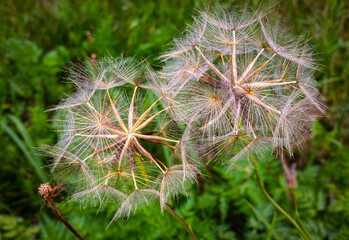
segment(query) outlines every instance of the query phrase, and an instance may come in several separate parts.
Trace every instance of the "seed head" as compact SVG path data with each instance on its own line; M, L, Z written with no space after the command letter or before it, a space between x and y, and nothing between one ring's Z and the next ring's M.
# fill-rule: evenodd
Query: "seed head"
M154 90L158 87L152 79L147 82L147 77L154 76L149 67L145 67L145 74L142 65L134 63L133 59L114 58L106 58L90 63L86 63L71 70L68 78L76 85L77 91L53 109L58 110L56 122L59 134L59 142L54 146L49 146L44 149L53 159L51 167L53 174L58 181L64 182L70 191L72 200L80 201L85 207L89 204L101 208L114 206L118 207L113 220L123 216L127 217L139 207L148 204L156 199L160 201L162 208L176 193L184 191L184 185L194 179L197 172L195 166L189 157L186 150L188 146L184 146L185 141L176 122L170 118L169 107L164 96L154 99L154 95L149 89ZM172 154L169 159L165 159L155 146L162 146Z
M172 50L162 56L165 66L160 75L171 91L174 112L177 118L191 124L195 129L196 135L195 139L201 141L202 148L200 152L206 157L221 156L225 152L229 152L232 165L237 160L260 148L271 147L277 151L287 151L291 154L301 141L310 133L312 120L317 116L318 112L325 113L325 109L313 75L317 65L313 57L313 50L304 38L300 37L295 38L290 35L282 33L267 20L265 13L250 13L246 11L231 11L219 10L210 12L200 12L199 16L194 18L194 23L188 27L183 37L174 41Z

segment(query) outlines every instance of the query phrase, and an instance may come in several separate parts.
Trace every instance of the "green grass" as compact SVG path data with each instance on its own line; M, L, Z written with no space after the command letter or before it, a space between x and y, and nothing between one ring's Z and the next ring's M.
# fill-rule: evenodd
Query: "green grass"
M72 92L71 85L66 83L64 68L95 53L98 57L123 55L149 59L158 68L156 57L167 49L172 38L179 36L186 23L191 23L191 16L197 8L206 9L208 5L230 7L235 4L242 5L245 1L192 1L188 0L160 1L120 1L37 1L1 1L0 6L0 173L0 239L53 239L71 239L72 235L59 223L49 208L39 211L43 202L36 192L39 184L49 178L49 171L44 167L48 160L36 154L36 147L57 141L51 121L54 114L45 110L58 103L63 96ZM349 137L349 103L348 99L349 87L349 2L342 0L314 1L286 0L278 2L253 0L246 4L253 9L273 7L270 11L282 25L290 26L293 33L309 35L311 44L315 46L321 69L316 75L321 91L328 101L328 115L313 124L313 138L304 143L302 152L296 154L298 187L296 191L299 215L314 239L349 239ZM173 205L176 211L191 226L200 239L299 239L296 231L264 198L259 190L249 166L242 166L234 172L228 172L220 166L208 166L204 171L206 179L199 179L199 185L188 189L188 199L183 196ZM79 208L75 205L62 203L58 206L80 233L88 239L188 239L188 235L178 222L166 212L162 214L157 205L141 211L127 221L118 221L105 231L112 213L101 212L96 216L92 210ZM290 205L279 160L272 160L264 164L260 164L262 173L267 189L281 206L294 213Z

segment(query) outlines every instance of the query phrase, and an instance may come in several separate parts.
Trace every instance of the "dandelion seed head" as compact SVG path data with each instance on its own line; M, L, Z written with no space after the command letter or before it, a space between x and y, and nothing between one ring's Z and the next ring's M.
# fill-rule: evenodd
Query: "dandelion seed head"
M54 146L47 146L42 149L53 159L51 166L52 174L56 181L63 182L69 190L70 196L70 201L79 201L83 207L94 206L99 210L109 208L110 205L117 208L114 218L127 217L139 208L158 200L163 208L172 196L183 191L175 191L170 195L166 191L161 190L161 183L168 174L174 167L183 165L182 172L187 172L187 178L182 176L175 185L184 184L185 181L192 181L195 167L187 164L186 148L183 144L181 132L183 132L175 120L171 119L171 107L174 101L168 102L164 95L166 88L159 80L156 74L146 63L138 64L133 59L121 58L105 58L75 66L69 72L69 78L76 86L77 91L52 110L58 110L55 122L59 136L59 142ZM169 161L156 151L156 146L164 146L174 157ZM179 145L180 156L175 154ZM161 94L156 98L157 93Z
M223 9L206 11L199 12L199 16L194 18L194 23L187 28L185 36L175 40L172 49L161 58L167 62L161 76L172 88L173 110L178 118L197 127L197 132L195 138L203 146L199 148L200 153L208 159L227 157L233 163L244 157L248 159L251 152L258 154L257 148L271 149L276 152L285 151L292 153L309 134L311 121L316 118L319 112L325 113L325 108L322 97L318 90L313 75L317 65L312 48L304 37L295 37L280 30L267 16L266 12L251 12L244 10L227 11Z

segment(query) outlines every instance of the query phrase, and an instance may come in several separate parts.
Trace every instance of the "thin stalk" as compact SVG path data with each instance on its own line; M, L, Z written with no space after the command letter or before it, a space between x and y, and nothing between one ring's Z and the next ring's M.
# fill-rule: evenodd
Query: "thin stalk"
M52 189L49 183L44 183L43 185L42 183L38 189L38 192L45 202L41 209L45 206L47 202L48 202L55 214L57 215L61 222L63 222L68 229L80 240L84 240L84 239L70 224L64 217L56 206L53 200L53 198L58 196L60 194L55 192L64 186L61 184L58 185L53 188Z
M193 240L197 240L197 238L193 232L190 228L178 214L172 209L167 205L165 203L165 207L167 211L173 215L176 219L180 221L182 225L186 228L187 231L190 235Z
M70 224L61 213L56 206L53 201L52 198L48 198L47 201L53 210L60 220L60 221L64 223L65 225L78 239L83 240L85 239L70 225Z
M252 164L254 165L255 171L256 176L258 184L261 190L268 200L274 205L276 209L280 212L296 227L299 232L300 235L306 240L312 240L311 236L307 234L299 224L279 205L275 202L273 198L269 195L264 186L264 182L262 178L261 177L258 166L257 161L255 157L252 157Z

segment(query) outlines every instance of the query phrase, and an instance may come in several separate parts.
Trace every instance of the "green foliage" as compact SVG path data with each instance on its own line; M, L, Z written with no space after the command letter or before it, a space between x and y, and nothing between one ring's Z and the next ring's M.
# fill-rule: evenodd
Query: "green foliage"
M40 229L38 225L33 225L28 221L24 220L22 217L14 216L4 214L0 214L0 239L11 239L15 240L30 239L35 239L34 237L39 233Z
M204 9L211 5L222 5L228 8L234 3L242 5L245 1L161 1L122 1L2 1L0 5L0 162L0 213L0 239L53 239L73 239L72 235L47 207L40 213L40 208L43 202L36 192L40 182L46 181L48 171L43 167L49 162L36 154L35 147L56 142L56 137L50 120L54 116L45 110L58 103L65 93L71 92L71 86L64 81L64 67L94 54L98 57L117 56L122 53L127 56L148 57L153 60L162 52L166 50L171 39L180 33L197 7ZM305 33L312 38L309 43L315 45L323 68L317 72L317 79L329 106L328 116L313 123L313 138L303 145L302 153L296 153L298 187L294 191L300 218L314 239L349 240L349 149L348 140L349 44L348 22L349 16L349 6L346 0L314 1L303 1L285 0L270 10L285 24L292 24L294 33ZM251 168L247 163L243 163L231 172L213 163L204 169L198 185L188 189L188 198L182 195L173 206L178 214L189 224L200 239L299 239L296 230L274 208L260 192ZM97 216L93 212L73 204L60 203L58 207L77 230L88 239L189 239L188 234L176 220L166 212L162 213L157 205L139 211L127 221L118 221L105 230L113 213L100 212ZM280 205L295 215L296 211L291 207L280 161L275 158L260 164L262 176L269 192ZM275 1L249 1L248 6L254 8L271 6Z

